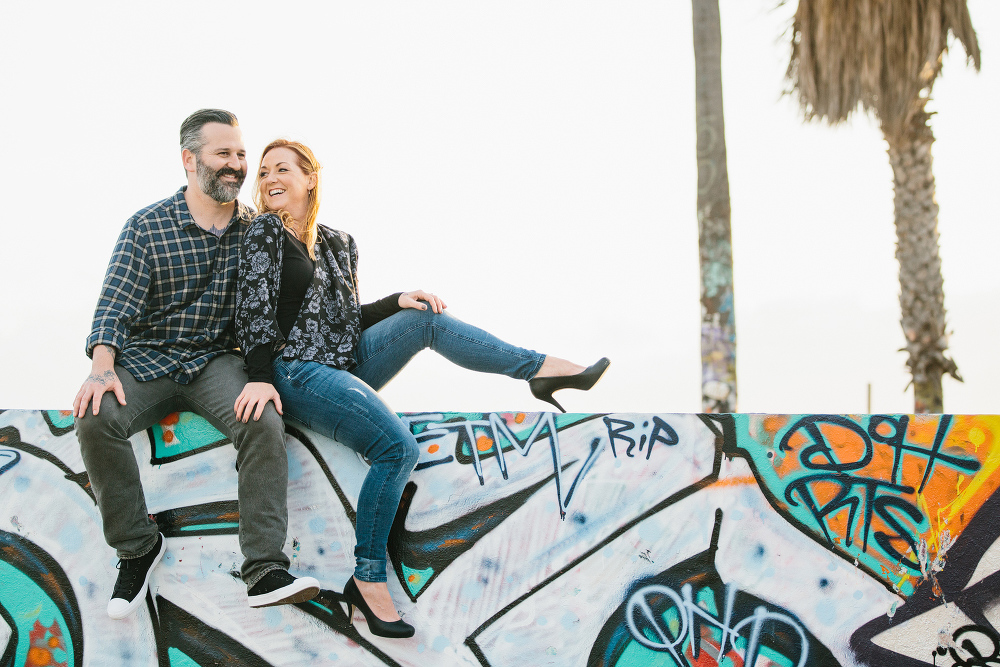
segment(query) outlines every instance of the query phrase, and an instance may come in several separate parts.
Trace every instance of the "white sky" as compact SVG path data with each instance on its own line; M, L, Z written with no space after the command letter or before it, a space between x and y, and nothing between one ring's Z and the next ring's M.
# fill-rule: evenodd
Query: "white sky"
M426 288L444 296L452 313L515 343L588 364L604 354L614 361L604 381L590 393L566 391L559 398L572 411L699 412L700 376L693 59L690 0L208 3L185 0L168 3L5 3L0 12L4 79L2 180L6 195L0 266L0 408L68 408L90 365L82 350L110 252L126 218L184 184L178 145L179 122L199 107L223 107L238 114L254 169L262 146L279 135L304 140L325 165L321 222L353 233L360 247L362 300L371 301L396 290ZM899 326L890 169L878 128L864 117L838 129L800 122L794 101L781 95L788 48L782 36L793 7L772 9L777 0L722 0L723 72L735 263L739 407L744 412L864 412L869 381L874 412L910 412L912 407ZM995 121L1000 98L1000 2L968 0L984 58L980 75L965 67L960 45L948 56L934 95L935 171L951 348L966 382L945 381L945 409L957 413L1000 413L997 256L1000 240L995 201L1000 143ZM462 371L425 351L382 394L396 410L544 410L520 382Z

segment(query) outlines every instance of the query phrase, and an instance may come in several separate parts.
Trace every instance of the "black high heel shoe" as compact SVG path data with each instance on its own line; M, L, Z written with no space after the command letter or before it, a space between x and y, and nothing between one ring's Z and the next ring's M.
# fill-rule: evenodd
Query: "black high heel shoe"
M605 357L578 374L567 376L552 376L532 379L528 381L531 394L541 400L548 402L558 408L562 413L567 412L552 396L553 392L561 389L570 388L586 391L592 388L600 379L610 364L609 359Z
M342 598L349 605L348 616L348 622L353 624L353 617L354 607L358 608L364 616L372 634L383 637L392 638L405 638L412 637L416 629L402 620L388 622L381 619L371 610L357 586L352 575L344 587Z

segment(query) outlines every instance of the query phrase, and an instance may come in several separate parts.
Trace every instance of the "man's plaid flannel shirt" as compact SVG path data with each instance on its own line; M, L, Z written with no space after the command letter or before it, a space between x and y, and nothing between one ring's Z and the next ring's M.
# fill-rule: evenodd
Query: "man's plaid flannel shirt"
M172 196L137 212L126 224L116 244L103 285L86 349L90 357L96 345L106 345L116 349L116 361L141 382L166 376L186 385L216 356L236 349L234 319L239 246L247 223L252 220L253 210L238 201L232 220L220 238L198 227L189 213L184 196L185 187Z

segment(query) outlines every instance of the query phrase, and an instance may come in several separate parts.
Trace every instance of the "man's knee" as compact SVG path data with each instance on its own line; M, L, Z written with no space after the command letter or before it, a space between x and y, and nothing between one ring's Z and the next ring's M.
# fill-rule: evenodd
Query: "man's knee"
M241 446L243 442L248 441L258 442L263 446L277 446L284 447L284 424L282 418L277 412L272 403L269 402L265 407L259 419L255 420L252 415L246 423L239 422L237 429L235 445Z
M74 421L77 437L82 449L86 449L102 443L109 437L128 437L127 434L118 433L117 422L113 415L116 404L108 404L108 399L115 401L114 396L110 392L104 394L104 398L101 402L101 408L98 414L94 415L89 405L83 417L75 417Z

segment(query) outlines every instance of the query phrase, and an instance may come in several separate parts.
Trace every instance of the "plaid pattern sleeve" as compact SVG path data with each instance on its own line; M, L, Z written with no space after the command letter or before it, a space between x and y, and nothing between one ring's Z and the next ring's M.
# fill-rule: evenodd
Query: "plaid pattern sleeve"
M199 227L188 212L183 188L173 196L139 211L127 222L116 244L103 284L86 350L89 357L96 345L107 345L118 350L116 361L141 382L168 375L181 384L189 383L212 358L236 348L234 323L235 289L240 241L246 225L252 218L252 210L238 202L234 215L224 233L218 237Z
M92 357L94 346L105 345L114 348L117 357L123 349L132 323L139 314L148 294L150 281L150 271L142 251L144 244L135 225L126 225L115 246L95 313L92 332L87 341L86 353Z

